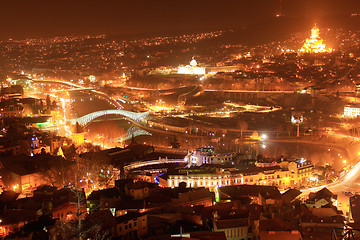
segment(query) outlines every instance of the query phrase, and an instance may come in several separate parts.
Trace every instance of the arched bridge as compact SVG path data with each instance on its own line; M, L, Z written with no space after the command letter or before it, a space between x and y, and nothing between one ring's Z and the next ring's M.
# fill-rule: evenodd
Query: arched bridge
M150 111L139 113L123 110L117 110L111 109L113 110L103 110L94 112L75 119L67 119L67 121L73 124L77 123L82 126L85 126L92 121L97 118L100 117L107 115L120 115L132 120L137 121L139 121L145 118L150 112Z
M152 165L165 164L183 163L187 163L188 162L184 159L173 159L163 158L159 158L159 159L147 161L140 161L134 162L125 166L124 165L124 170L128 171L134 169L138 168Z

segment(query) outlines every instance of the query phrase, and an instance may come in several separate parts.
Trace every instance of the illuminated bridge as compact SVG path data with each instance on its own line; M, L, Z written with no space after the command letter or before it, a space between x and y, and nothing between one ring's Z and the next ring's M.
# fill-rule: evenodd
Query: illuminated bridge
M66 120L72 124L76 124L77 123L82 126L85 126L95 119L99 117L105 116L108 115L120 115L125 117L134 121L139 121L145 118L150 112L150 111L139 113L123 110L117 110L114 109L110 110L103 110L94 112L75 119L68 119Z
M147 161L142 161L134 162L128 165L124 166L124 170L128 171L134 169L147 166L153 165L166 164L183 163L187 163L187 162L184 158L182 159L173 159L163 158L159 158L159 159Z
M140 128L135 126L131 126L127 131L125 135L114 140L112 141L117 142L122 142L128 140L129 140L138 136L142 136L147 135L151 136L152 134Z

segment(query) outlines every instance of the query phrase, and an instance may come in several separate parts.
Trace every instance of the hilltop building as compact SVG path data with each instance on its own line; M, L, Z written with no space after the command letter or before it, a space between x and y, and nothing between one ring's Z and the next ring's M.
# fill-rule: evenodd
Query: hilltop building
M177 74L182 74L199 75L204 75L205 73L205 68L203 67L199 67L197 61L193 58L190 63L189 65L184 66L180 66L179 65Z
M319 35L319 28L315 25L311 30L311 34L310 38L307 38L303 46L300 50L301 53L320 53L331 52L334 50L331 48L326 48L326 47Z

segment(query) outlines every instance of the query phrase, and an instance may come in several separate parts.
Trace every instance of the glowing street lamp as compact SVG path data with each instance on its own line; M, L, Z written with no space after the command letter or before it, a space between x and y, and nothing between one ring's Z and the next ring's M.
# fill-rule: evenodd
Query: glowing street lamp
M297 137L299 137L300 133L299 128L300 124L304 123L303 122L303 116L297 117L294 116L294 114L291 118L291 122L297 126Z
M263 141L267 139L267 135L266 134L262 134L261 137L262 142Z

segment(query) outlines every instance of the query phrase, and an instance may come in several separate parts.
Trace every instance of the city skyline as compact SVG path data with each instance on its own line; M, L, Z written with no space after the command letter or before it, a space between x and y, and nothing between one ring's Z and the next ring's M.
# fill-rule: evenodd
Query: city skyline
M358 239L360 214L358 207L360 200L360 2L353 0L297 0L151 1L93 1L44 1L5 2L0 21L0 114L0 239L57 240L174 240L178 239L211 240L323 240Z

